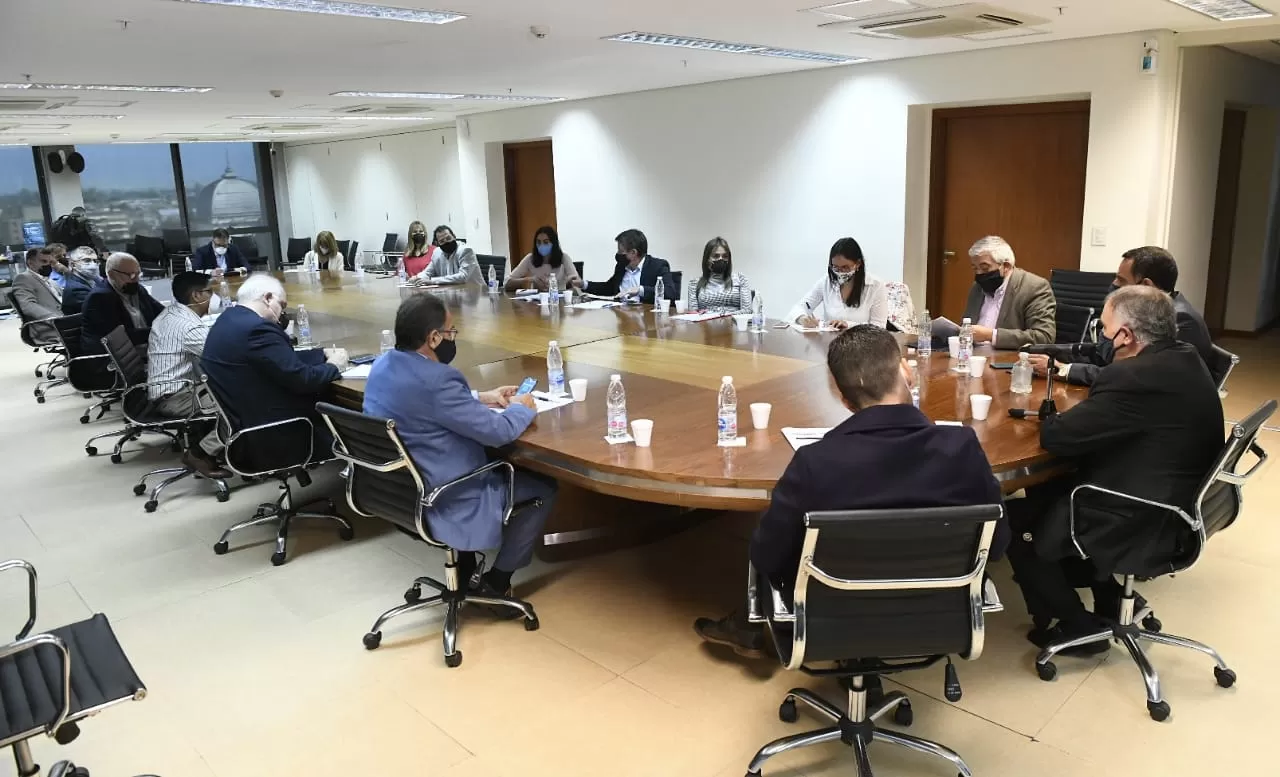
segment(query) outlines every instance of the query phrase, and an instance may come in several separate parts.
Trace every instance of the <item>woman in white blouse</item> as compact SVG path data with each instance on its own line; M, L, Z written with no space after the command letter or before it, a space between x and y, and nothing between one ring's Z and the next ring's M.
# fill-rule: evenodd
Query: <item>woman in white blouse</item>
M753 293L745 276L733 271L730 246L722 237L715 237L704 246L701 278L690 281L688 297L688 309L695 311L717 311L746 312L750 310Z
M840 330L858 324L871 324L885 328L888 315L887 291L885 283L867 273L861 248L855 239L848 237L837 240L831 250L827 275L789 313L788 320L805 327L816 327L823 321Z
M344 268L344 257L338 250L337 242L332 232L328 231L322 231L317 236L313 244L313 250L307 253L304 259L304 268L326 269L332 272L341 272Z
M553 273L557 277L557 291L566 292L572 287L581 289L584 285L570 257L562 251L557 231L552 226L542 226L535 231L533 251L525 256L507 276L505 283L506 290L533 289L544 292L549 290L549 279Z

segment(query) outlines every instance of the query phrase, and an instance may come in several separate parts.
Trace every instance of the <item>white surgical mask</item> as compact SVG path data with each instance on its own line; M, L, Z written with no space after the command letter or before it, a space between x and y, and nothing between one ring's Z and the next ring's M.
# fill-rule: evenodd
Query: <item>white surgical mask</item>
M224 246L215 246L214 253L218 256L224 256L227 252L227 248Z
M76 273L82 277L88 279L96 279L100 277L100 268L96 262L87 262L76 265Z
M329 251L326 247L318 247L317 252L321 255L326 255L330 252Z
M222 301L220 296L215 292L211 297L208 310L208 315L216 314L222 309Z

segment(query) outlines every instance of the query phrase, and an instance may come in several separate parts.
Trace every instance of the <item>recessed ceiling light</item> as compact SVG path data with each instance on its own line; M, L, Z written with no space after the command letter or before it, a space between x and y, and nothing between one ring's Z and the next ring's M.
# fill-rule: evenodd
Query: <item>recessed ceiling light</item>
M348 97L386 99L406 99L480 101L535 102L561 101L567 98L559 97L529 96L517 95L492 95L416 92L343 91L330 94L335 97Z
M266 116L241 115L226 117L231 120L276 121L326 121L331 120L350 121L435 121L437 117L415 116L350 115L308 116Z
M727 53L756 55L797 60L835 64L847 64L867 61L866 58L809 51L774 48L755 44L746 44L643 32L630 32L603 38L610 41L695 49Z
M43 120L47 119L66 120L117 120L126 118L122 115L92 114L63 114L50 111L43 113L5 113L1 115L6 119Z
M396 21L436 24L443 24L467 18L465 14L437 11L331 0L176 0L180 2L198 3L282 11L301 12Z
M801 50L780 49L768 48L750 53L762 56L836 64L848 64L868 61L867 58L807 51Z
M23 83L0 83L0 89L41 90L97 91L120 92L150 92L173 93L204 93L212 91L212 87L168 86L128 85L74 84L58 84L25 82Z
M1245 0L1169 0L1176 4L1219 21L1235 21L1266 18L1273 16L1271 12Z
M221 132L165 133L159 137L199 138L251 139L255 137L266 137L312 135L321 135L336 134L335 130L300 130L298 131L233 131Z

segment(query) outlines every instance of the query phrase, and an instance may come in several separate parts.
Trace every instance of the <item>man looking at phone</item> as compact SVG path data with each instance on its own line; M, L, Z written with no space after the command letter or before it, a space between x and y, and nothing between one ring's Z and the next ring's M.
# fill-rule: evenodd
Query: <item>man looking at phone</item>
M476 470L490 461L486 449L509 445L535 423L537 412L533 397L508 386L484 392L472 391L462 373L449 365L456 354L457 331L449 311L438 297L424 294L409 297L399 307L395 321L396 349L383 354L373 365L365 389L363 409L366 414L392 419L428 488L439 487ZM477 566L475 551L501 546L492 568L479 579L474 592L487 596L510 596L512 574L529 563L555 499L557 482L520 469L516 470L513 503L539 498L542 504L512 515L506 527L502 522L507 504L507 485L503 473L492 471L447 491L443 499L424 514L432 536L458 551L458 579L469 582ZM500 616L521 617L518 610L503 611Z

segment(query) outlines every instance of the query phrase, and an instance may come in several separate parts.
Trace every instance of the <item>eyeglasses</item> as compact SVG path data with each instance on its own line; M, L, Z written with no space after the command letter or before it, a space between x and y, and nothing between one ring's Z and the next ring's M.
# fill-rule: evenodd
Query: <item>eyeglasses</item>
M113 269L109 271L119 275L129 280L135 280L139 279L141 275L140 271L129 273L117 269Z
M450 340L455 340L458 333L458 328L454 327L447 330L439 330L443 337Z

